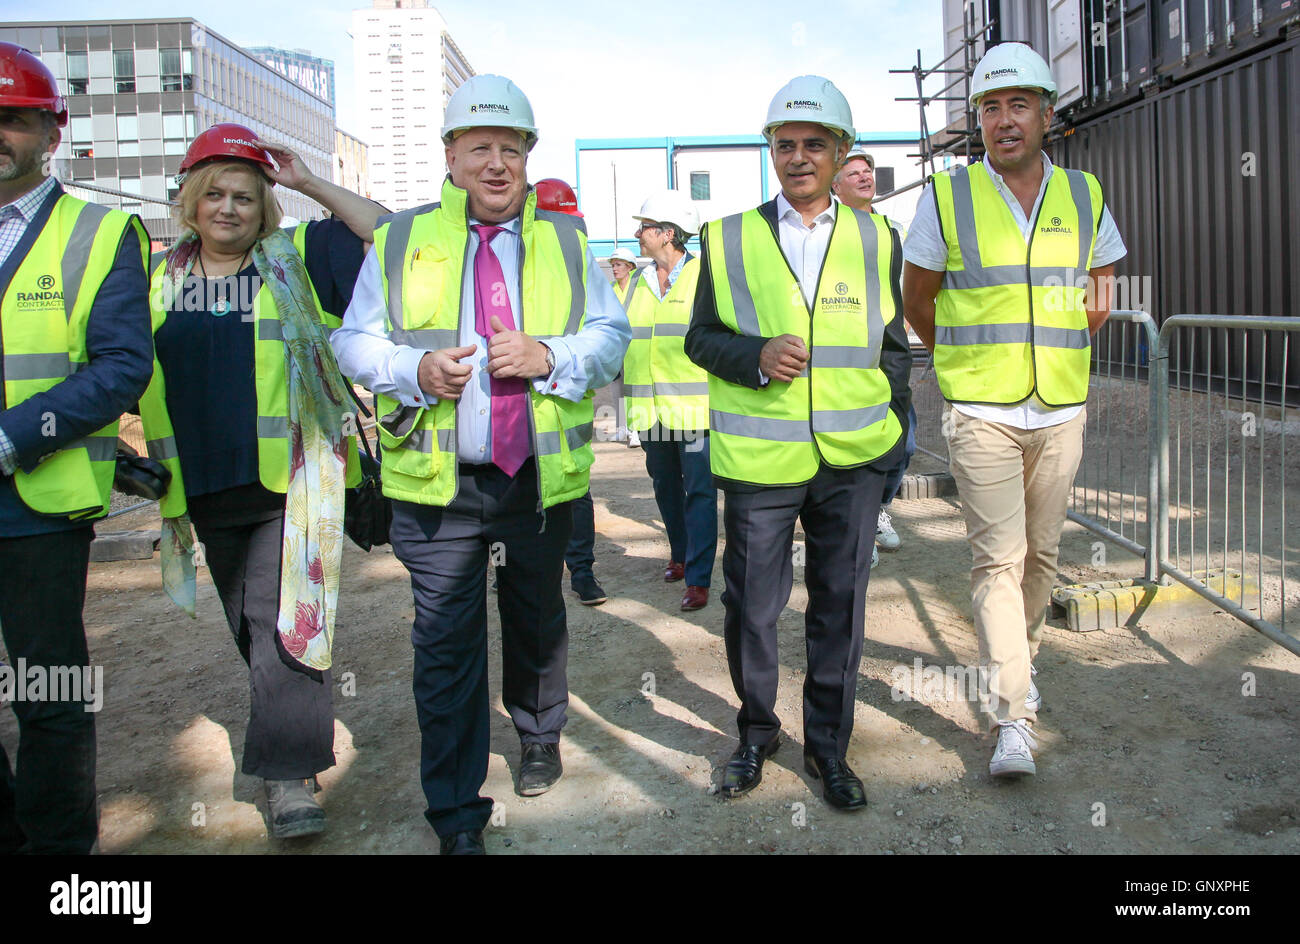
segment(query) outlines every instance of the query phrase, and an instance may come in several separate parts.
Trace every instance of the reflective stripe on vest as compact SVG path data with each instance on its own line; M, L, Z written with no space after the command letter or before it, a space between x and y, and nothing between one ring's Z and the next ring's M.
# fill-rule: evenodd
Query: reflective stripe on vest
M0 301L0 329L3 333L4 370L3 407L11 407L52 388L87 365L86 332L90 312L100 287L115 265L127 228L135 227L141 246L142 271L149 242L138 220L127 214L60 194L36 239L17 267ZM23 503L35 513L78 520L97 517L108 510L115 464L118 424L116 419L102 429L67 444L42 460L30 474L20 469L12 475L16 491ZM50 424L50 435L58 436L58 417L51 415L40 420Z
M389 337L395 343L429 351L459 345L462 286L470 256L466 192L445 181L440 203L383 217L375 232L375 253L380 262ZM535 194L530 191L521 217L520 290L521 311L515 314L518 327L537 340L574 334L581 330L586 310L587 246L585 228L577 218L535 209ZM406 407L392 397L377 395L378 430L383 448L383 486L386 496L424 504L445 505L455 497L457 486L456 403L442 400L429 407ZM594 414L590 394L578 403L539 394L529 385L532 450L536 457L542 508L575 498L586 492Z
M840 205L811 310L780 248L775 230L756 210L708 223L705 234L718 315L722 322L742 335L771 338L787 333L801 337L811 353L810 367L789 383L774 381L756 390L708 376L712 471L721 478L760 485L788 485L809 481L821 463L842 468L861 466L890 450L903 429L889 407L892 392L879 364L885 326L897 315L892 288L893 237L885 220Z
M1097 179L1084 172L1057 168L1049 178L1028 244L982 161L969 167L957 167L933 178L935 200L949 255L936 305L935 366L940 388L949 401L1016 404L1035 394L1049 406L1073 405L1086 401L1091 344L1083 289L1077 281L1089 271L1103 199Z
M703 430L708 428L708 374L686 357L684 341L692 312L700 268L698 256L686 261L664 297L658 299L645 276L630 284L631 294L627 312L632 331L632 339L624 360L623 372L626 421L628 428L640 432L656 426L671 430Z

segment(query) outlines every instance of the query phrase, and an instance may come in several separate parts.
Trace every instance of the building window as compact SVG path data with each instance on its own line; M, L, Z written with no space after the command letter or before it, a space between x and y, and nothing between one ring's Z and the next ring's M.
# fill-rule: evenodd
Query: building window
M138 116L134 114L118 114L116 118L118 143L118 157L130 157L139 156Z
M132 49L120 49L113 52L114 66L115 91L119 93L135 92L135 74L134 53Z
M86 94L88 90L88 60L86 52L68 52L67 57L68 85L69 94Z
M692 200L702 201L711 199L710 194L710 178L708 172L690 172L690 188Z
M193 79L192 50L173 48L171 49L160 49L160 61L161 87L163 92L189 90L193 89Z

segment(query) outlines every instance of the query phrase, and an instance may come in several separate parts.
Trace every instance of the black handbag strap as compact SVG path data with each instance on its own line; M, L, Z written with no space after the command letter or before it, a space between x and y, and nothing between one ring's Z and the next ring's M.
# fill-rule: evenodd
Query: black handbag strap
M363 449L368 457L373 461L377 461L375 456L381 449L377 438L374 453L371 449L363 426L358 423L358 432ZM371 418L375 415L366 407L356 393L351 383L345 379L345 384L350 395L365 418Z

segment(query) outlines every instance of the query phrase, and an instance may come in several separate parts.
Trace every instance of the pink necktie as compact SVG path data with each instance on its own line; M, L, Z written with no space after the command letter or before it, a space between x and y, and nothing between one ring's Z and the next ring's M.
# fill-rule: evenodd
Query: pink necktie
M528 397L526 380L519 378L501 379L490 377L492 463L512 478L529 455ZM499 260L490 247L491 240L504 230L500 227L480 224L473 224L479 239L474 261L475 303L475 327L478 334L489 340L492 336L491 318L495 314L508 330L515 330L516 326L510 306L504 274Z

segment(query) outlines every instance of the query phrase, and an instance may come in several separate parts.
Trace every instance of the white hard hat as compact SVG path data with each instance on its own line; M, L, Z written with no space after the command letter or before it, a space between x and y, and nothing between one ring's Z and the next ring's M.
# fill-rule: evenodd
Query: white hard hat
M1057 100L1057 87L1048 65L1044 59L1029 46L1023 43L1007 42L998 45L987 51L973 71L970 101L972 107L977 106L980 99L986 92L1009 88L1034 88L1043 90L1048 96L1050 104L1055 105Z
M804 122L819 124L839 133L849 141L855 140L856 136L850 108L846 98L829 79L810 75L797 77L786 83L771 101L763 131L770 145L773 129L787 123Z
M695 235L699 230L699 218L697 209L691 200L679 191L673 190L665 190L650 197L643 203L640 213L633 216L634 219L653 223L668 222L677 225L688 235Z
M455 132L480 127L500 127L518 130L525 135L527 147L530 151L538 139L532 107L523 92L509 79L491 74L482 74L471 77L455 90L447 103L442 131L442 139L445 144L451 144Z
M840 166L845 167L849 161L856 158L864 159L870 168L874 171L875 167L874 157L861 147L853 147L848 152Z
M622 247L618 247L613 251L609 257L609 262L618 261L622 261L634 267L638 264L636 255L626 248Z

